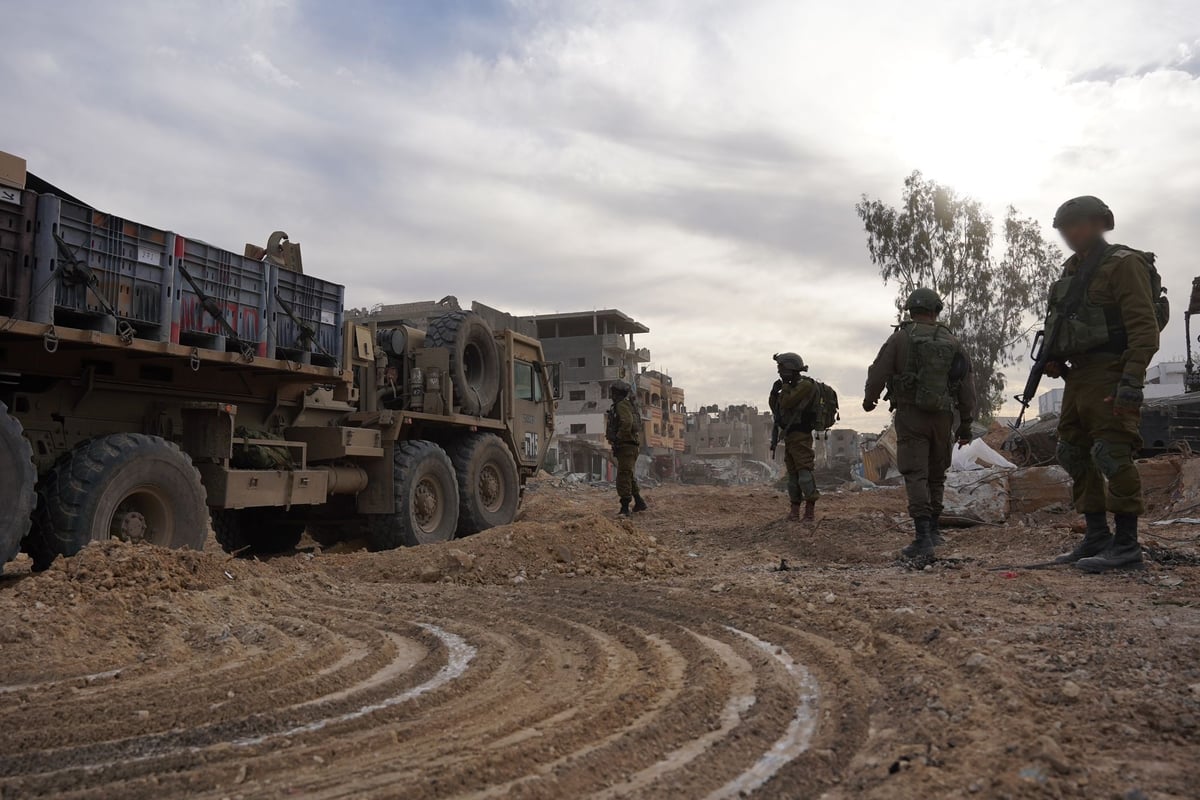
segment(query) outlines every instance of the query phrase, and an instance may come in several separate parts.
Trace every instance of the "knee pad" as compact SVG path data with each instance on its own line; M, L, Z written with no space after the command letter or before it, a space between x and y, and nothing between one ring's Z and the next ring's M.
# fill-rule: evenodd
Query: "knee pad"
M816 486L813 474L810 470L799 470L797 477L797 484L804 497L808 498L816 494Z
M1132 464L1132 447L1128 444L1120 444L1097 440L1093 446L1090 453L1092 460L1101 473L1107 478L1111 479L1124 466Z
M1086 448L1059 440L1056 453L1058 462L1073 480L1078 480L1086 474L1093 461L1093 454Z

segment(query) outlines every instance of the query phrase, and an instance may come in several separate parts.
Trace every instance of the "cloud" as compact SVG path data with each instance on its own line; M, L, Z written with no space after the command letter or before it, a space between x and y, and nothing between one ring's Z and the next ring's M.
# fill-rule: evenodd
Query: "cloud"
M343 282L354 306L456 295L527 313L616 306L652 327L642 342L687 391L690 405L763 401L777 350L797 350L840 389L847 409L856 408L865 369L893 322L893 287L882 285L868 259L854 204L862 193L896 201L903 177L914 168L976 196L998 215L1009 202L1044 220L1064 197L1097 192L1116 209L1121 239L1154 250L1174 297L1184 298L1192 275L1190 235L1200 170L1188 155L1200 130L1200 88L1195 77L1200 14L1192 2L1164 1L1152 19L1139 2L1109 3L1081 18L1070 8L1023 0L989 6L943 2L850 4L658 2L273 2L89 3L76 0L49 17L30 4L6 9L6 23L19 33L0 52L0 104L12 109L0 147L26 155L32 170L107 209L235 249L282 227L303 244L307 269ZM1183 348L1175 322L1165 335L1164 357ZM847 412L847 422L877 430L883 419Z

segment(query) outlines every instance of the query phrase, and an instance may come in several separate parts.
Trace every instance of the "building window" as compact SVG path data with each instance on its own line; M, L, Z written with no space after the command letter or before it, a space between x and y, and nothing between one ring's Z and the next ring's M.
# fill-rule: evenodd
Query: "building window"
M586 398L586 392L582 390L573 390L569 392L569 401L584 401Z
M586 367L586 358L581 357L576 359L576 367Z
M586 435L587 431L586 428L586 424L570 424L570 435Z
M660 431L659 425L654 423L653 428L653 434L655 435L659 435Z

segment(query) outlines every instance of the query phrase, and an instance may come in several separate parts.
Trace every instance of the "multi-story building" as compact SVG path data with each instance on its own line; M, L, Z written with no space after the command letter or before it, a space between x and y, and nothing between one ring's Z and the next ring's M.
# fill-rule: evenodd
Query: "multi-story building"
M684 403L685 393L681 387L675 387L670 376L658 371L644 370L636 379L638 402L643 418L643 451L655 459L656 471L663 477L676 474L678 456L685 451L686 411Z
M624 380L640 389L639 366L651 360L649 349L637 347L634 336L650 332L646 326L618 310L607 310L539 315L527 318L534 323L548 361L561 364L562 393L556 414L556 441L551 448L551 459L568 470L602 478L612 478L611 456L605 437L605 412L609 405L609 388L615 380Z

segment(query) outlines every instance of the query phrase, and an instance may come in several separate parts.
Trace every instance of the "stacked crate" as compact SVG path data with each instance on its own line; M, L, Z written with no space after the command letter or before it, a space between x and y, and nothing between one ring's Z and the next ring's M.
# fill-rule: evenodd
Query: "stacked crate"
M103 212L47 193L38 199L36 224L34 281L38 289L34 297L32 318L39 321L112 333L127 324L138 338L169 341L171 330L174 234Z
M243 350L267 357L267 331L271 265L196 240L176 235L174 244L175 276L172 341L217 350ZM217 306L221 319L215 318L203 301L207 298Z
M272 271L270 352L277 358L324 366L338 366L342 353L342 332L344 297L344 286L280 267L275 267Z
M29 318L34 258L34 230L37 200L37 193L0 184L0 315L24 320Z

